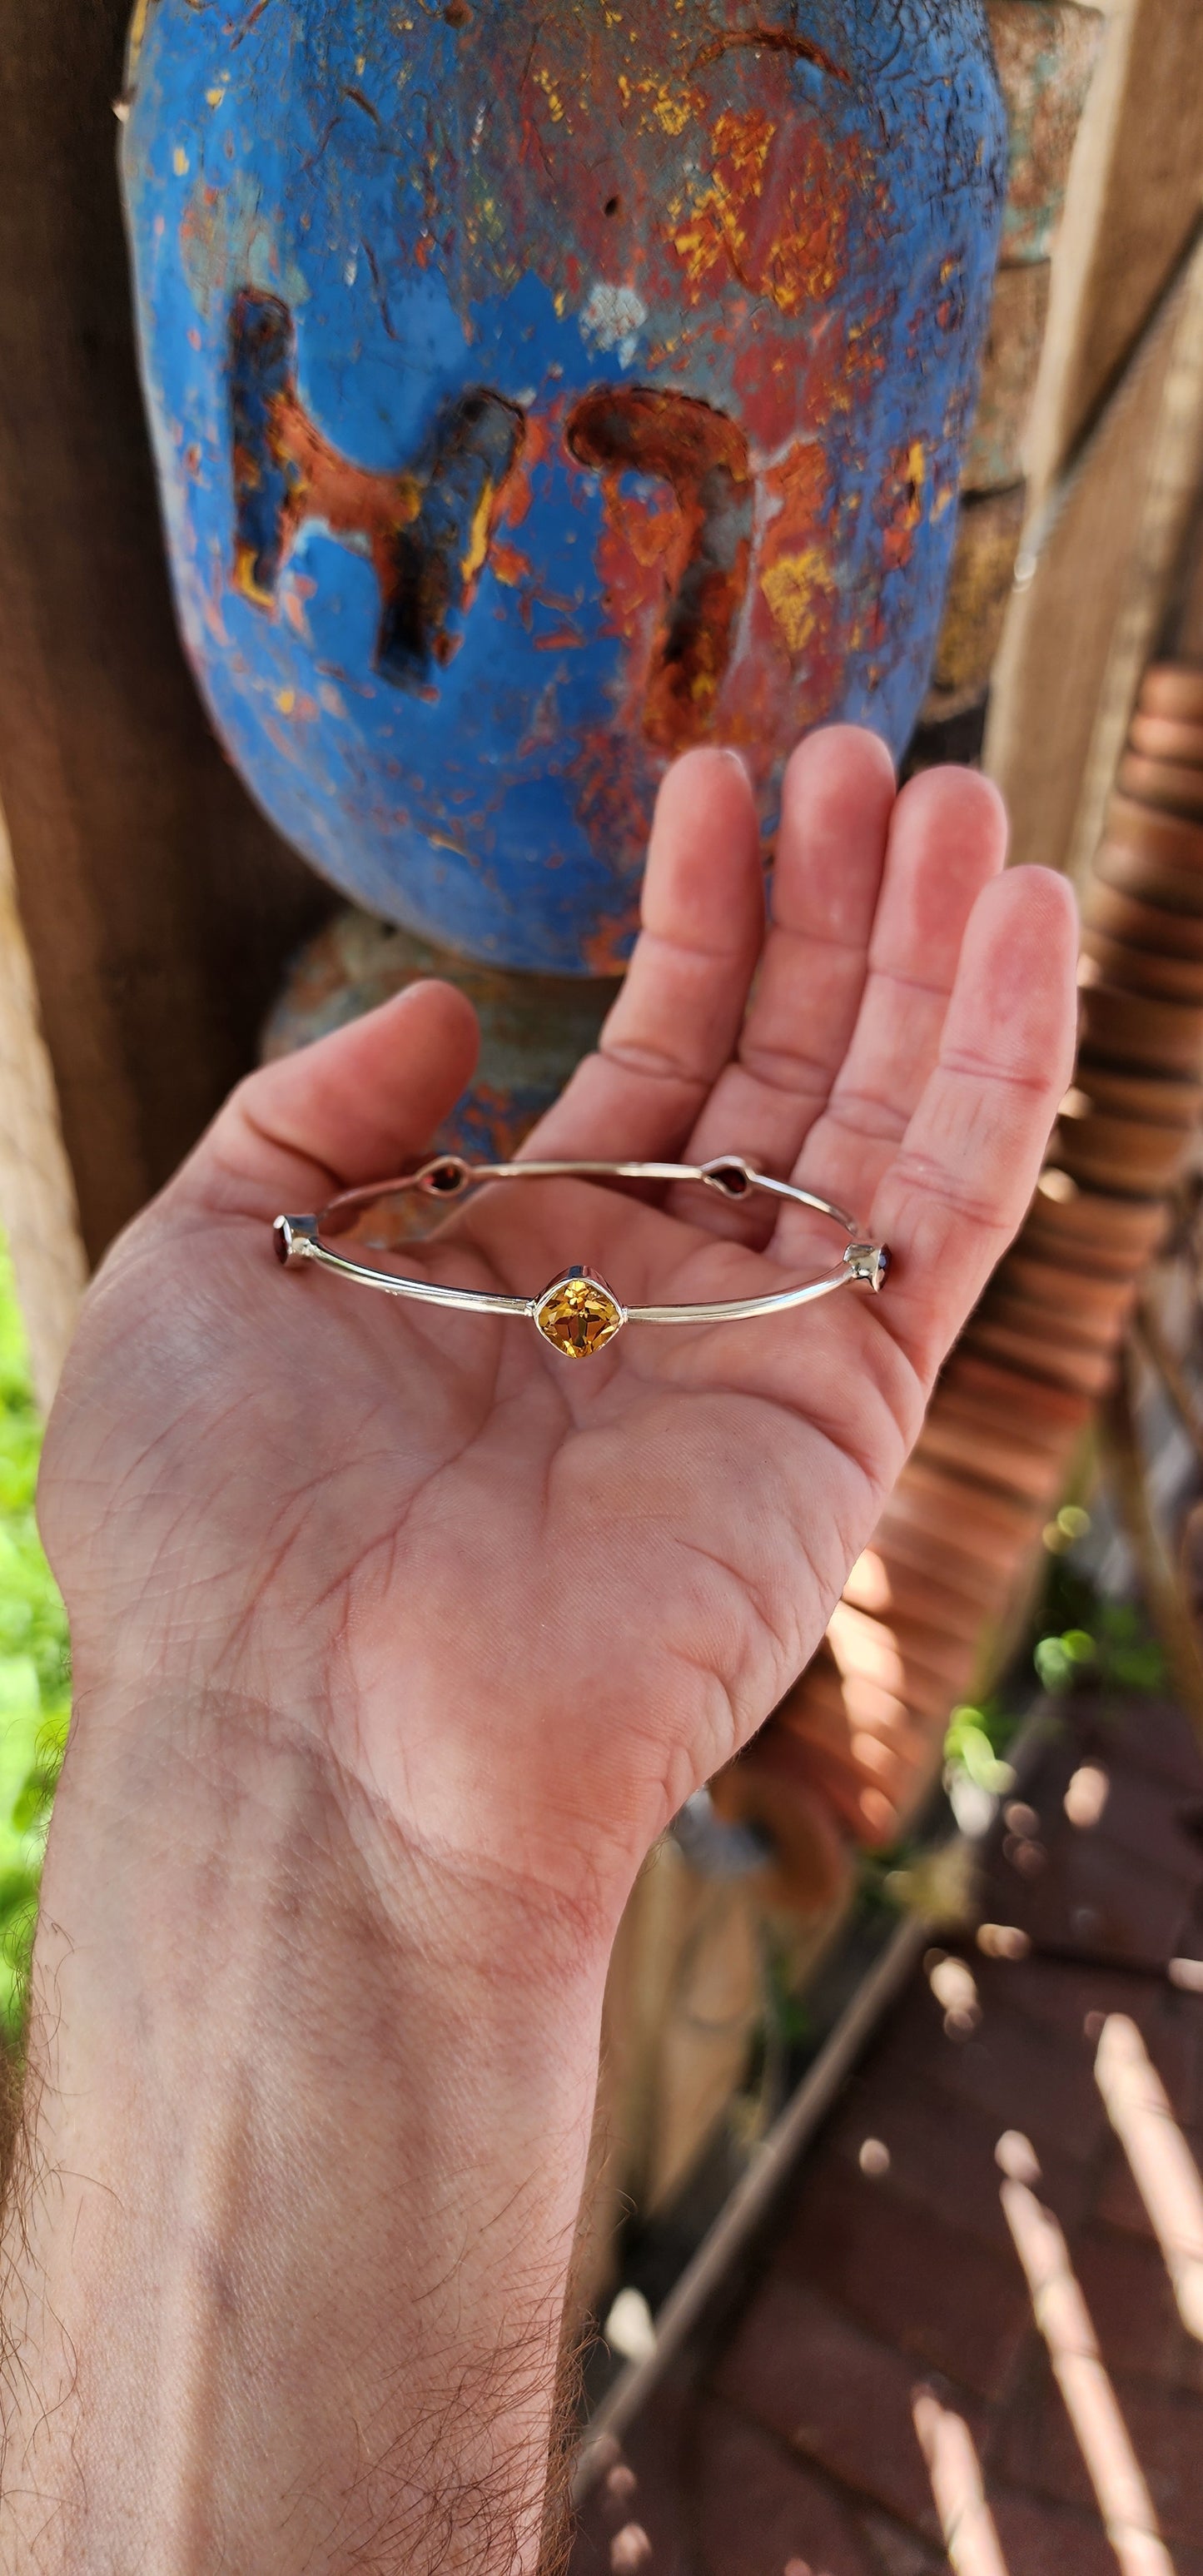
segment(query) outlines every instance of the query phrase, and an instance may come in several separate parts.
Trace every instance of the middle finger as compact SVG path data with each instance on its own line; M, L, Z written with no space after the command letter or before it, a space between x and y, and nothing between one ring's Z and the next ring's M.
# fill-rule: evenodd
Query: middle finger
M779 1176L789 1174L811 1125L821 1114L851 1038L863 991L895 789L890 754L879 738L860 727L830 726L807 737L792 755L785 774L768 937L749 1009L733 1056L704 1104L686 1150L691 1162L737 1151ZM712 1230L763 1243L772 1231L772 1211L759 1201L736 1210L716 1203L703 1218Z

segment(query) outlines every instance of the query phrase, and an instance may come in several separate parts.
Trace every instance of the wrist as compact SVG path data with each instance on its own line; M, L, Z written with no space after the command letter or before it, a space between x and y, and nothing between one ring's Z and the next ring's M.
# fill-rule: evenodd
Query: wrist
M599 1855L552 1872L531 1865L533 1838L523 1830L537 1803L499 1758L497 1779L474 1778L456 1750L462 1736L506 1743L506 1718L500 1706L462 1708L452 1685L428 1674L412 1691L372 1694L307 1674L288 1695L179 1678L169 1665L149 1688L100 1671L76 1651L70 1754L56 1802L57 1831L48 1856L50 1885L69 1816L87 1809L86 1870L74 1891L95 1900L118 1879L131 1906L161 1903L173 1920L187 1908L178 1866L181 1846L225 1852L236 1825L248 1839L243 1864L217 1869L223 1903L232 1911L252 1903L270 1870L290 1876L341 1849L340 1873L351 1867L381 1938L408 1949L416 1919L427 1943L420 1964L434 1978L465 1975L485 1993L501 1989L515 1998L601 1984L637 1860L616 1870L599 1820Z
M476 1876L414 1844L363 1787L276 1713L212 1693L186 1705L139 1707L85 1685L48 1853L31 2038L34 2146L8 2258L10 2319L25 2318L10 2439L10 2529L23 2543L21 2492L59 2498L65 2569L129 2563L145 2530L171 2533L161 2563L185 2576L209 2576L226 2532L264 2576L300 2563L349 2568L385 2506L407 2518L406 2565L435 2563L425 2487L397 2499L388 2459L474 2378L479 2398L468 2436L422 2468L445 2519L472 2492L519 2520L537 2501L558 2319L587 2151L605 1963L605 1943L512 1881ZM279 2539L283 2501L301 2488L304 2549Z

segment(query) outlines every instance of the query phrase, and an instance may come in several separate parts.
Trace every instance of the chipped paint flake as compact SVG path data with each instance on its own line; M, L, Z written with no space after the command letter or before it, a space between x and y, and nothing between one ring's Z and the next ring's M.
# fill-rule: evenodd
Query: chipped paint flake
M553 122L558 123L564 119L565 111L562 97L553 85L551 77L545 68L541 67L535 72L535 77L546 97Z
M800 553L782 556L761 574L760 586L792 657L803 651L815 631L819 595L830 590L830 574L823 552L817 546Z
M602 351L616 350L624 369L633 363L638 347L639 336L648 319L648 310L637 290L627 286L612 286L599 281L592 288L580 316L581 336Z

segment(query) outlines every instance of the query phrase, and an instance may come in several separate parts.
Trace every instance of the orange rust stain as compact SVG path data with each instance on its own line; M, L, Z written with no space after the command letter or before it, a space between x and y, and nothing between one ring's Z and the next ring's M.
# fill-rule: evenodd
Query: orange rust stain
M512 528L518 527L528 514L532 501L532 474L548 458L557 442L561 404L551 405L546 416L536 409L527 414L524 440L518 455L498 494L497 523Z
M760 197L765 165L776 128L775 122L759 111L739 113L728 110L719 115L714 125L711 181L670 239L685 267L687 281L696 302L716 267L727 267L742 276L741 262L748 242L748 230Z
M570 768L578 820L597 846L632 850L644 847L647 832L646 803L647 775L628 757L629 736L620 719L617 727L607 722L590 729L579 746ZM638 884L632 879L629 900L614 925L612 936L615 943L636 927L638 918ZM614 951L595 944L596 972L614 972Z
M771 26L757 25L721 33L705 44L694 58L692 67L695 71L707 67L729 51L742 48L781 52L809 62L844 84L850 83L850 74L816 43L795 33Z
M746 438L737 423L700 400L645 388L605 387L577 403L567 425L568 446L578 461L602 473L607 526L599 567L605 587L605 612L610 629L633 640L658 590L661 613L643 693L642 724L646 739L673 752L707 735L730 654L736 620L747 586L752 517L751 471ZM653 509L621 490L620 476L631 471L661 478L671 487L673 507Z
M215 565L212 586L201 588L198 595L203 619L206 629L221 650L228 649L230 640L222 611L223 586L221 582L220 572Z
M777 631L792 659L802 653L810 642L835 589L828 520L829 469L822 448L814 441L800 441L762 478L772 514L761 549L758 570L759 588L770 608Z
M209 182L194 187L180 219L179 239L186 267L205 281L211 293L220 295L226 284L229 249L222 192Z
M663 501L646 499L623 489L619 477L610 476L603 486L605 517L596 552L596 567L602 590L602 613L607 632L621 636L628 648L629 692L624 717L634 729L641 724L648 669L665 604L684 566L685 546L681 516L667 495Z
M298 758L297 747L290 733L272 717L265 715L263 719L263 730L278 752L290 762L296 762Z
M890 458L880 495L878 514L883 530L882 559L886 570L901 570L909 564L913 552L915 536L924 516L927 475L926 452L922 440L913 440Z
M530 559L516 546L501 538L494 538L489 555L490 566L496 578L506 586L513 587L530 578L532 573Z
M644 103L638 111L637 133L653 134L658 130L675 140L693 119L705 113L706 103L702 93L687 83L652 76L637 80L633 85L626 83L625 106L633 95Z
M612 922L603 924L582 942L582 953L588 973L600 978L611 978L625 973L629 958L629 937L634 924L633 920L626 922Z
M817 126L782 126L762 111L727 111L715 119L710 179L669 236L695 302L726 273L792 318L810 303L830 298L846 271L849 215L860 172L856 143L827 137Z
M847 652L847 608L837 572L843 544L828 462L817 439L797 439L783 458L761 472L766 518L755 561L746 631L721 697L722 737L744 750L756 784L764 783L772 764L772 746L826 718L838 701Z
M365 538L382 594L387 597L394 577L394 542L398 531L418 517L422 498L420 482L409 472L390 475L358 467L345 458L316 428L291 388L270 397L268 437L273 460L285 468L288 488L282 511L281 554L286 558L301 524L311 516L324 520L333 534ZM254 561L249 549L239 546L236 557L234 585L258 605L267 604L254 580ZM235 474L243 489L259 480L254 461L241 446L235 454Z

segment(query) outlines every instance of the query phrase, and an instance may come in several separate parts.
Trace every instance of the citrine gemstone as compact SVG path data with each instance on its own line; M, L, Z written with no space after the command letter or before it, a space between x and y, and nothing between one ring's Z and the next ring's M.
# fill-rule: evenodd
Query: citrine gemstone
M602 1282L576 1271L553 1283L539 1301L534 1317L540 1331L558 1352L573 1359L594 1356L615 1336L624 1321L621 1310Z

